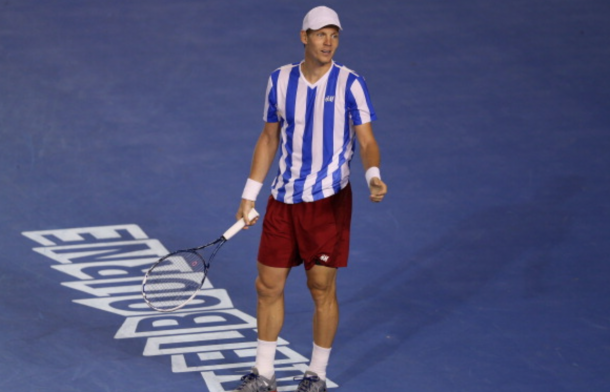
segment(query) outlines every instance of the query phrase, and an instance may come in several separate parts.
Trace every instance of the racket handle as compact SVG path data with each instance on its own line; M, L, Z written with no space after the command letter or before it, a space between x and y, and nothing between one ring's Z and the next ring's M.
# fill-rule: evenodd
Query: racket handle
M231 238L236 234L242 229L245 227L245 223L244 219L240 219L223 234L223 238L228 241ZM248 215L248 219L251 220L259 216L259 214L255 209L251 209Z

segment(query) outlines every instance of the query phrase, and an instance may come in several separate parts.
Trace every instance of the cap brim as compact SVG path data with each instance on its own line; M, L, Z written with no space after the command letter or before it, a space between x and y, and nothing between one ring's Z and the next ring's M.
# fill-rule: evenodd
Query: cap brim
M342 28L340 24L338 24L336 20L326 20L322 21L319 21L315 24L309 26L307 29L316 30L318 30L328 26L332 26L336 27L340 30L342 30Z

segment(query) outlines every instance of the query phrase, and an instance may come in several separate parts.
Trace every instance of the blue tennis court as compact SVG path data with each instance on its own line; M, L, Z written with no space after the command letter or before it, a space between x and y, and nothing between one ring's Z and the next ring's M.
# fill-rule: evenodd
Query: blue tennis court
M365 77L379 118L373 125L382 151L382 175L390 190L383 204L370 204L359 157L352 164L354 203L350 267L339 272L340 326L327 372L331 391L573 392L610 390L610 240L610 4L602 0L459 1L332 0L325 4L337 10L344 28L336 59ZM254 362L256 337L254 280L260 224L236 236L219 252L198 302L172 315L153 312L143 302L139 292L143 271L166 251L199 245L217 237L233 222L260 130L267 77L276 67L303 59L303 49L298 36L303 15L318 3L309 1L7 0L0 3L0 281L0 390L16 392L231 391ZM286 319L275 362L281 391L293 391L311 353L311 302L302 270L294 270L289 279ZM256 206L264 214L264 196Z

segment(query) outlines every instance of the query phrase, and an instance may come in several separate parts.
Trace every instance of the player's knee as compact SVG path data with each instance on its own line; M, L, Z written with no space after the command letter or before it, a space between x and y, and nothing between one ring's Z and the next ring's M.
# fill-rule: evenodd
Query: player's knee
M269 280L264 279L259 276L256 280L255 285L257 293L259 297L279 297L283 295L284 285L280 282L276 282Z
M314 300L317 301L327 300L329 298L333 298L335 294L335 288L334 281L320 280L310 279L307 283L308 288Z

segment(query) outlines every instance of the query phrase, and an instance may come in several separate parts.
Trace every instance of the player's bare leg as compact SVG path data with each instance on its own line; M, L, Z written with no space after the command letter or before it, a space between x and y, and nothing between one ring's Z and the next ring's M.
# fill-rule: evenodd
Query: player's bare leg
M315 307L313 319L313 332L314 340L311 361L299 385L299 390L316 391L326 391L326 371L333 342L338 327L339 317L339 312L338 303L336 295L336 281L337 269L316 265L307 272L307 282Z
M277 347L277 340L283 325L284 317L284 289L287 277L290 272L290 268L274 268L258 263L258 276L256 280L257 301L257 320L258 334L257 351L255 365L250 373L242 377L242 383L237 390L245 392L276 391L277 387L274 369L274 360Z
M325 348L330 348L332 346L337 329L339 320L339 310L336 292L336 281L337 269L316 265L307 272L307 284L311 294L315 308L313 319L313 329L314 343L319 346Z
M256 289L258 297L257 308L257 316L258 338L265 341L277 341L284 322L284 288L290 269L269 267L258 262L258 270L259 274L256 280Z

